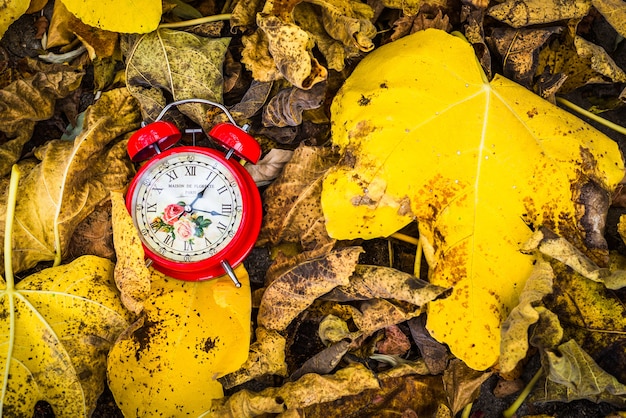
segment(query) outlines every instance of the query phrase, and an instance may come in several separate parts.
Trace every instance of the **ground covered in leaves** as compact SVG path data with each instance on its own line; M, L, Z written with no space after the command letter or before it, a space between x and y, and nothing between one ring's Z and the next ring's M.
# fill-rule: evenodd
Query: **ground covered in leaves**
M12 254L17 292L49 292L46 275L56 278L85 263L84 254L116 262L115 280L122 297L105 303L117 316L103 329L85 322L66 331L73 346L83 344L80 331L92 338L86 354L70 356L81 378L102 396L77 402L98 417L123 417L120 405L139 401L111 393L135 377L109 358L110 389L103 380L106 354L121 332L113 353L119 353L121 342L143 342L136 351L122 351L116 361L148 359L148 348L158 360L157 330L165 347L170 343L156 306L162 304L178 316L179 292L209 301L199 288L170 282L145 268L122 214L121 194L137 168L126 156L125 142L141 121L153 121L168 101L197 97L225 103L239 125L247 124L264 151L260 163L248 169L262 192L265 219L256 247L244 263L252 296L252 343L247 363L212 365L226 396L215 403L198 402L197 411L212 416L298 416L375 417L453 416L498 417L513 404L529 381L538 382L516 412L517 416L594 417L623 416L626 405L626 311L623 274L626 201L621 180L623 164L610 158L626 148L624 132L596 121L596 115L625 127L626 9L621 2L434 0L163 1L162 28L141 35L90 27L68 11L73 5L33 0L30 10L8 27L0 42L0 186L8 188L12 164L19 163L24 176L19 188ZM588 131L574 119L561 115L556 130L571 146L551 149L548 140L532 160L541 161L545 177L515 160L531 154L508 154L510 170L499 179L549 184L550 191L524 198L523 214L514 203L499 203L513 194L494 194L483 206L512 209L502 229L495 220L473 224L473 237L486 232L487 243L512 241L516 258L521 241L511 230L517 227L527 243L519 264L498 245L458 255L466 223L439 216L456 202L464 182L487 188L476 177L462 178L467 167L441 154L460 155L476 145L467 137L475 117L483 127L493 101L464 104L484 93L482 75L495 91L510 79L525 88L511 97L498 96L509 110L519 105L524 127L557 113L526 91L571 110L571 102L591 112L576 115L616 141L617 147ZM493 277L515 282L513 264L536 285L520 297L523 283L507 292L486 283L482 304L497 311L490 320L462 330L468 306L480 296L465 297L453 289L470 264L484 255ZM420 44L436 43L424 53L444 59L399 65L389 55L358 73L358 66L368 56L430 28ZM181 128L210 130L225 115L204 105L185 105L167 116ZM389 166L422 169L426 185L417 192L398 180L414 177L401 171L385 178ZM75 285L81 297L104 301L109 293L100 272L92 275L94 290ZM393 140L412 130L436 139L421 149L404 148ZM455 183L421 206L406 195L425 195L441 185L450 171ZM425 77L432 68L432 82L404 92L404 77L414 71ZM55 417L55 395L35 404L34 417ZM500 324L510 314L536 318L502 325L523 335L505 334L500 352ZM427 132L389 120L400 120L444 120ZM214 147L204 135L188 132L182 142ZM549 154L568 155L553 172L543 158ZM504 122L490 126L495 139L515 129ZM223 340L205 338L199 350L208 353ZM461 112L447 124L436 107ZM47 358L47 345L34 341L32 352ZM7 215L8 192L2 200L2 236ZM62 258L63 273L44 273ZM101 268L113 277L113 264L102 260ZM444 34L461 34L471 48L461 42ZM441 133L452 148L437 147ZM477 85L468 98L456 94ZM11 382L6 399L19 392ZM376 64L387 78L378 81ZM48 314L48 301L37 309ZM405 187L393 196L395 183ZM209 366L201 360L190 369ZM180 22L201 18L190 26Z

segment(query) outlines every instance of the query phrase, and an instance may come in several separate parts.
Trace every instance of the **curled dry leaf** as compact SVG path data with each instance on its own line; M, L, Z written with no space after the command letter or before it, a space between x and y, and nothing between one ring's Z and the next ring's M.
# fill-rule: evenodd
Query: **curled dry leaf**
M285 150L277 148L273 148L258 162L253 165L248 163L245 167L254 180L257 186L265 186L273 182L280 174L283 170L284 166L291 160L294 152L290 150Z
M411 346L410 340L408 338L396 324L384 328L384 338L376 343L376 350L378 353L390 355L398 355L403 356L410 350Z
M289 22L284 22L277 16L260 13L257 17L257 25L263 32L268 42L268 49L277 69L283 77L295 86L302 89L308 89L327 78L327 70L313 56L310 50L311 46L308 34L296 24Z
M425 319L422 315L421 317L413 318L407 321L413 340L418 347L426 366L431 374L435 375L440 374L446 369L448 362L449 354L446 346L438 342L430 335L425 327Z
M53 115L56 101L67 96L80 85L84 73L68 66L60 66L50 65L30 78L17 80L0 91L0 129L6 134L9 139L0 145L0 177L9 174L12 165L19 160L24 145L31 137L36 122L48 119Z
M138 232L126 207L124 198L121 192L113 191L110 193L112 206L113 237L117 259L115 269L115 280L117 287L120 291L120 298L127 309L136 314L142 312L144 302L149 295L151 287L150 282L150 272L145 263L144 252Z
M304 111L319 108L325 100L326 83L319 83L307 91L294 87L281 90L274 96L270 100L264 109L262 121L264 126L268 127L277 126L275 127L296 126L302 124L302 115Z
M305 250L310 250L323 247L334 241L328 237L325 228L325 224L320 201L323 177L327 170L337 162L332 150L326 147L312 147L301 145L295 151L291 159L285 166L281 174L267 189L264 194L264 200L266 208L260 239L267 240L274 245L283 242L289 242L300 243Z
M596 185L607 197L624 176L623 160L617 144L582 121L499 75L488 81L476 59L472 46L459 38L434 29L427 29L378 48L361 61L336 95L331 108L333 140L342 154L342 162L326 174L322 194L322 204L329 236L339 239L369 238L388 236L417 219L425 255L430 267L430 282L443 287L453 287L451 296L428 303L428 329L438 341L448 344L452 352L473 368L483 370L497 363L500 351L500 324L515 305L533 266L533 257L520 253L519 246L532 235L530 225L551 227L581 250L586 250L588 236L599 236L602 222L580 223L588 207L584 192L589 184ZM389 109L393 109L393 120L389 119ZM393 57L395 65L386 65Z
M531 25L550 23L570 19L579 19L587 15L591 7L591 0L568 0L564 1L556 0L507 0L488 9L487 14L492 17L509 25L515 28L519 28Z
M269 52L269 39L262 30L257 30L251 34L242 36L242 41L244 46L241 61L252 74L254 80L261 82L269 82L281 79L282 75Z
M321 376L317 374L308 374L302 377L295 382L289 382L278 388L268 388L256 393L243 389L230 396L214 401L210 408L200 416L204 418L243 418L254 417L266 414L276 414L283 413L323 402L327 402L347 396L357 394L365 390L378 388L379 384L375 375L361 364L356 363L341 369L332 375Z
M344 285L348 283L349 279L355 268L359 255L363 250L359 247L350 247L333 251L322 257L304 262L292 268L271 283L264 292L257 319L259 325L273 330L283 330L305 309L316 299L338 285Z
M166 104L166 97L175 100L194 98L208 99L218 103L222 102L223 84L222 65L230 38L204 38L190 33L166 29L159 29L136 39L133 45L128 45L127 58L126 79L128 90L140 101L144 120L154 120ZM201 126L208 132L210 127L207 125L206 116L207 105L196 103L177 106L179 110Z
M119 301L113 281L113 262L94 256L83 256L69 264L46 269L27 277L11 288L0 277L0 348L0 368L2 376L2 388L0 402L1 416L22 417L32 416L35 404L42 399L51 405L55 416L76 417L89 417L96 406L96 402L104 387L104 376L106 368L106 353L117 337L128 325L128 313Z
M122 88L105 93L87 112L82 133L73 141L53 140L35 151L35 156L41 161L20 180L20 193L16 207L15 222L13 237L13 265L16 272L35 266L36 262L54 260L58 263L67 250L74 228L101 203L109 197L110 190L125 188L134 170L126 154L126 142L118 140L120 136L140 125L135 100ZM0 231L3 236L5 211L0 211Z
M322 297L322 299L342 302L380 298L404 301L417 306L424 306L429 302L440 297L444 297L449 293L448 289L431 284L412 275L390 267L363 265L357 265L348 285L340 285Z
M72 235L68 251L70 260L85 255L94 255L112 260L115 260L115 251L113 242L113 238L111 216L111 208L109 202L105 202L95 208L93 212L78 225Z
M366 335L371 334L379 330L408 320L416 317L425 312L425 307L419 307L414 305L408 304L393 303L384 299L372 299L361 303L356 307L345 305L352 314L352 318L356 327Z
M107 365L109 386L118 405L126 417L141 417L161 415L173 416L183 413L194 417L210 407L212 400L223 396L223 389L217 378L238 369L245 361L248 354L250 339L250 288L248 274L241 264L234 270L242 285L238 289L226 275L211 280L198 282L186 282L167 277L150 268L152 292L144 304L144 314L120 336L109 353Z
M538 256L536 264L524 287L519 299L519 304L511 310L509 315L502 324L502 333L500 365L501 372L505 374L513 372L519 361L525 358L528 350L528 341L529 327L539 321L540 313L534 308L541 303L543 298L552 292L553 280L554 275L550 264L542 258Z
M246 362L237 370L218 379L225 389L229 389L259 377L266 375L277 375L287 377L287 366L285 360L285 350L286 342L285 338L276 331L268 330L261 326L255 328L256 341L250 345L250 350Z

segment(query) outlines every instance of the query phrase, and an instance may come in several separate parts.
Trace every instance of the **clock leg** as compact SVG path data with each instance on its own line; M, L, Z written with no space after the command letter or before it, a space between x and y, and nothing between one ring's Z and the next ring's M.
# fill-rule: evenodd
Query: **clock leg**
M222 260L220 263L228 275L235 285L237 288L241 287L241 284L238 279L233 269L229 263L225 260Z

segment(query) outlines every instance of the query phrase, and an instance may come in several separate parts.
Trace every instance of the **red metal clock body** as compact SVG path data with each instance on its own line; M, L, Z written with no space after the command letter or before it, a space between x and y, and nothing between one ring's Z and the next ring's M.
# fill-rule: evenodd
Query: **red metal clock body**
M262 208L260 196L254 180L233 155L256 164L262 151L255 139L233 123L218 123L208 135L225 148L225 153L212 149L195 146L171 147L182 137L175 125L160 120L156 121L141 128L128 141L128 152L133 161L149 160L140 168L130 184L126 198L127 207L139 232L146 255L156 269L174 278L191 281L206 280L228 273L235 284L240 285L231 267L242 263L255 244L261 226Z

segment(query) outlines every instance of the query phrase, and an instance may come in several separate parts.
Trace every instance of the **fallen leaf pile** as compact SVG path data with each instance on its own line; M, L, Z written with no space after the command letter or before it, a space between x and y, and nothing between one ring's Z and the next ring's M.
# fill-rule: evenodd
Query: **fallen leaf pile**
M46 402L55 416L96 417L201 416L205 417L500 416L527 383L536 384L515 414L553 416L570 407L588 417L626 411L626 314L623 288L626 282L623 137L597 124L603 133L556 105L575 103L590 111L585 121L606 115L624 125L626 8L614 0L426 0L326 0L142 1L6 0L0 15L0 198L0 236L3 240L0 321L2 328L0 415L42 418ZM141 242L124 203L127 186L141 164L133 164L126 153L127 139L144 123L154 121L171 101L194 98L220 103L260 142L264 154L257 165L245 165L263 195L263 225L253 253L235 270L243 286L236 289L227 276L204 282L179 282L146 266ZM163 116L183 130L182 144L217 147L202 131L227 120L220 108L189 102L172 108ZM106 385L108 400L96 402Z

